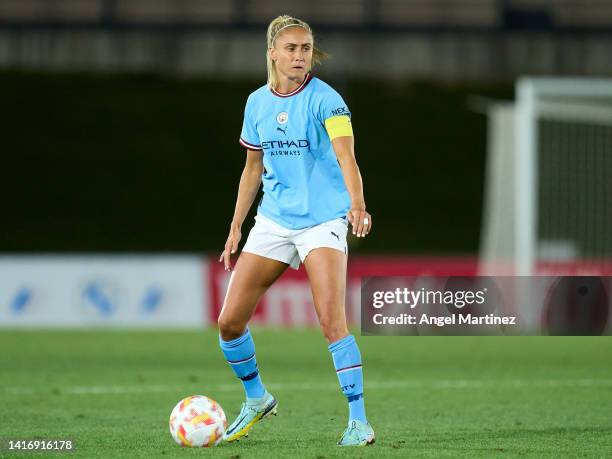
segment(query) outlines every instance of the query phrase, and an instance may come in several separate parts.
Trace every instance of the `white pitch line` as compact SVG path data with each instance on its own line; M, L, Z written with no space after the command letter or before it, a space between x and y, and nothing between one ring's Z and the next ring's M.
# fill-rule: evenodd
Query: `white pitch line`
M504 380L406 380L384 381L365 381L365 390L388 390L405 388L443 390L493 388L556 388L571 387L575 388L598 387L612 387L612 379L555 379L533 380L510 379ZM58 388L59 394L70 395L117 395L139 393L161 393L184 392L188 389L200 391L210 394L218 392L227 392L239 390L241 386L237 383L233 383L208 385L191 383L183 385L153 385L141 384L127 385L67 386ZM266 387L274 391L317 391L338 390L337 384L327 383L267 383ZM0 392L16 395L25 395L49 392L51 386L15 386L0 388Z

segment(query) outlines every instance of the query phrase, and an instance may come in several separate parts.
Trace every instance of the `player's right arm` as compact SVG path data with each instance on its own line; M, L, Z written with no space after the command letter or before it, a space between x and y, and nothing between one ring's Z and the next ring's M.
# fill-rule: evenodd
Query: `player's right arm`
M255 199L261 184L264 167L263 162L263 151L248 149L246 153L246 162L240 180L234 214L230 227L229 235L223 252L220 257L219 261L224 263L225 270L231 271L231 263L230 258L237 250L239 242L241 238L241 227Z

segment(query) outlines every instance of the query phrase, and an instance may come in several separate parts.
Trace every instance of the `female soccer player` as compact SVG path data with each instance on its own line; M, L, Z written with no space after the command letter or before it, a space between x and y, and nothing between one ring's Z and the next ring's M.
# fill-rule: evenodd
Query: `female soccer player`
M356 237L364 237L372 230L372 218L366 210L361 177L355 158L350 113L341 96L327 84L310 74L311 67L326 55L314 46L311 28L304 21L288 16L279 16L270 23L267 33L267 55L268 83L251 94L247 100L240 142L247 149L246 162L240 182L235 210L226 244L219 261L223 261L226 270L231 271L230 256L237 251L243 222L263 180L264 196L258 207L256 220L232 273L223 307L218 320L221 348L229 364L244 386L246 397L238 417L227 429L224 440L231 442L245 436L254 424L277 410L277 401L264 387L256 363L254 342L247 326L256 305L263 294L288 267L298 269L300 261L305 265L322 331L327 339L342 391L348 399L349 423L338 443L343 446L366 445L374 442L374 432L365 416L361 355L355 339L348 331L345 314L345 299L347 252L346 235L349 221Z

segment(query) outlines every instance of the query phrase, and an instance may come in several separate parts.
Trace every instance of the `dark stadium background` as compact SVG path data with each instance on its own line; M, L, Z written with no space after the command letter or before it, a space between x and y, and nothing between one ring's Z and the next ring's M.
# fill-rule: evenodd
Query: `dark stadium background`
M6 71L1 74L4 179L2 197L4 212L0 252L42 251L121 252L194 251L215 253L222 249L232 216L239 179L246 151L238 144L246 96L265 82L265 74L233 78L181 78L140 74L101 75L86 73ZM382 81L353 78L342 80L322 77L340 90L352 111L358 161L364 180L367 207L376 219L376 230L366 242L354 247L356 253L477 253L481 218L486 137L486 117L475 110L473 100L478 97L512 98L513 81L491 82Z
M0 197L3 209L0 252L93 251L97 252L166 251L218 252L224 241L232 211L244 152L237 144L245 98L255 88L265 83L264 49L266 25L272 17L288 12L312 22L318 44L333 57L314 73L337 87L353 112L359 162L364 176L367 203L378 223L368 242L353 246L355 253L475 254L478 249L483 199L486 135L485 106L478 100L512 100L515 78L522 75L610 76L610 7L601 0L561 2L506 0L448 1L344 0L314 3L240 0L217 2L110 0L71 1L6 0L0 8L0 82L3 170ZM204 40L200 48L190 48L192 40Z

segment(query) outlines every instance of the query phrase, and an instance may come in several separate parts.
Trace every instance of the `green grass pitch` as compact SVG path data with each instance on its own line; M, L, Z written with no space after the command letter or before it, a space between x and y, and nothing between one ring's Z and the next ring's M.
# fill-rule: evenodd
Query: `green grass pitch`
M346 424L347 407L338 385L326 344L317 330L289 331L254 329L259 365L264 382L279 401L279 415L256 425L247 439L206 450L182 448L174 443L168 431L168 415L177 401L188 395L205 394L221 403L231 423L243 396L241 386L223 359L217 344L217 331L195 332L94 331L0 331L0 438L6 443L7 438L71 438L77 447L73 457L220 457L224 458L281 457L329 458L336 457L501 457L524 456L539 457L578 456L603 457L612 455L612 337L358 337L364 361L366 407L369 419L377 434L377 444L366 448L341 449L334 444ZM29 454L0 451L0 456L25 457Z

